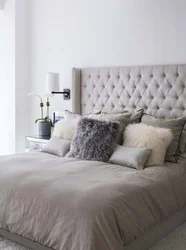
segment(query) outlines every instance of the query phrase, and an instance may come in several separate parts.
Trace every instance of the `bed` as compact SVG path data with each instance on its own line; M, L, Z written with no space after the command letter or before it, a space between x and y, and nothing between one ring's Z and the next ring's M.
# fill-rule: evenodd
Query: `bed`
M44 250L50 249L61 250L92 250L96 249L107 250L146 250L158 240L171 231L186 219L186 155L180 155L178 163L170 163L157 167L151 167L141 171L106 163L85 161L69 158L61 158L43 153L25 153L25 154L1 157L0 162L1 173L0 178L0 235L33 249ZM73 112L80 114L85 114L92 110L98 110L103 108L112 109L119 109L123 107L134 109L144 109L147 114L154 115L163 118L186 116L186 65L169 65L163 66L115 67L73 69L73 87L72 91L73 105Z

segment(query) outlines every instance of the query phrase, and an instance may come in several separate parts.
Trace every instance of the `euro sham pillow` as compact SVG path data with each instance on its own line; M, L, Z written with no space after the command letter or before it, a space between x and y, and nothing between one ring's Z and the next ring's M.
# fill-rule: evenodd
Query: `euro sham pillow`
M116 141L118 134L118 132L119 124L115 122L103 121L87 118L82 118L78 123L76 131L71 143L70 150L69 154L68 152L68 157L78 158L80 159L96 161L108 162L108 161L112 154L116 146Z
M165 160L171 162L176 163L177 161L177 154L179 150L179 145L182 132L184 126L186 121L186 119L182 117L173 119L160 119L153 116L148 115L144 115L142 118L142 123L149 125L155 126L156 127L167 128L171 130L173 135L173 139L171 144L169 146L167 151Z
M162 165L164 162L165 157L167 149L171 142L173 137L171 130L166 128L159 128L141 123L139 124L129 124L126 129L124 133L124 141L123 146L128 147L133 147L146 148L151 149L151 152L149 157L145 165L145 166Z
M70 143L72 143L68 140L62 139L52 136L50 140L47 143L42 150L42 152L43 152L56 155L57 156L64 157L70 150Z
M152 150L144 148L126 147L117 145L117 146L110 159L109 158L109 163L115 164L128 167L130 168L134 168L140 170L144 169L145 164Z
M128 113L129 117L129 123L140 123L141 121L141 119L143 115L144 111L143 109L135 110L124 108L126 109L119 110L115 109L111 110L107 109L103 108L105 109L102 109L101 113L104 114L125 114L127 115Z

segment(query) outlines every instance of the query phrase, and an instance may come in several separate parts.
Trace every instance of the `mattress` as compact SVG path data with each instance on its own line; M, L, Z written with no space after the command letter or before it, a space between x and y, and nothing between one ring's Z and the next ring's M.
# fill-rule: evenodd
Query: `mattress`
M34 152L9 156L0 157L0 228L12 233L19 235L53 249L60 250L92 250L96 249L109 250L120 250L140 235L170 216L185 204L186 200L186 155L181 155L178 164L168 163L162 166L149 167L142 171L139 171L125 167L98 162L84 161L76 159L66 158L62 158L43 153Z

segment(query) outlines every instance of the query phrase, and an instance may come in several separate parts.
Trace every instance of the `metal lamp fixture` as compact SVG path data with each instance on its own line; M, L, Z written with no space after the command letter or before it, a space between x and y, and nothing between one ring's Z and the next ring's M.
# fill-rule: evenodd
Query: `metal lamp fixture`
M46 82L47 92L51 92L53 94L63 94L64 96L64 100L69 100L70 98L70 89L64 89L63 91L59 91L59 73L47 73L46 76Z

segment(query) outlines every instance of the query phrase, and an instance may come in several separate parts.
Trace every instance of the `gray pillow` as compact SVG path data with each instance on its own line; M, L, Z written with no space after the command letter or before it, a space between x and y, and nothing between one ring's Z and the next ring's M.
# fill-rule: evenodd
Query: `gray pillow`
M135 110L125 108L125 109L118 110L116 109L110 110L103 108L105 109L102 109L101 113L104 114L121 114L129 116L128 119L128 123L140 123L141 121L141 119L143 115L144 111L143 109Z
M173 139L169 147L168 147L165 160L171 162L176 163L177 161L177 154L179 149L179 145L182 132L184 126L186 121L186 119L182 117L173 119L160 119L153 116L148 115L144 115L142 118L142 123L158 127L171 129L173 135Z
M87 114L82 116L83 115L76 114L66 110L65 112L66 120L74 120L78 122L81 118L86 118L99 120L104 121L118 122L119 124L119 129L118 133L117 142L118 144L122 144L123 140L123 132L129 122L130 118L132 114L130 112L120 113L101 113L97 111L95 111L92 113ZM76 127L74 126L73 128L75 129ZM63 130L61 133L63 134ZM69 126L72 127L72 126L73 125ZM71 128L71 130L70 133L72 130Z
M186 131L182 131L182 132L179 145L179 151L180 153L184 153L186 149Z
M118 130L119 126L118 123L106 121L102 121L93 119L86 118L82 118L78 123L76 131L71 143L70 151L67 157L71 157L78 158L87 160L107 162L111 156L115 148L116 144L116 139L118 134Z
M53 136L47 143L42 150L42 152L44 152L56 155L62 157L63 157L69 152L70 148L70 143L72 143L68 140L58 138L54 136Z
M116 149L109 160L110 163L125 166L131 168L139 169L144 169L145 164L149 156L151 151L152 150L144 148L126 147L117 145Z

